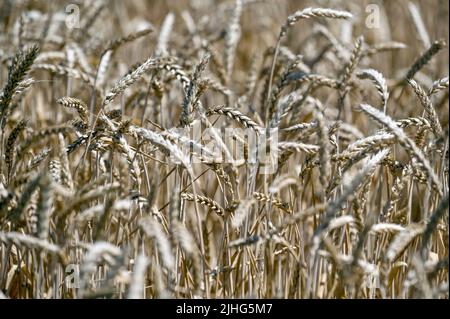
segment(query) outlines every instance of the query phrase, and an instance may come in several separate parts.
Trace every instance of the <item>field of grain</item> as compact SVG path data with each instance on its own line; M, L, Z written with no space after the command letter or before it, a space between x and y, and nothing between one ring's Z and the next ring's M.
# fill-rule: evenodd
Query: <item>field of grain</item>
M449 4L447 0L344 1L270 0L109 1L95 0L0 0L0 298L369 298L448 298L449 80L448 36Z

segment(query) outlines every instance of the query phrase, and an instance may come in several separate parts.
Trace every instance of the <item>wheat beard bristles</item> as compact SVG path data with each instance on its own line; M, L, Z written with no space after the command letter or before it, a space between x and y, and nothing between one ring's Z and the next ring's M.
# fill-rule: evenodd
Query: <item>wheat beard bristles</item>
M402 129L400 129L392 119L383 113L377 110L371 106L367 104L360 104L360 108L365 112L373 119L378 122L386 126L393 134L397 136L400 144L405 147L411 157L417 160L424 168L427 172L429 178L440 194L442 194L442 187L440 182L438 178L432 168L429 162L423 153L416 145L411 139L406 136Z

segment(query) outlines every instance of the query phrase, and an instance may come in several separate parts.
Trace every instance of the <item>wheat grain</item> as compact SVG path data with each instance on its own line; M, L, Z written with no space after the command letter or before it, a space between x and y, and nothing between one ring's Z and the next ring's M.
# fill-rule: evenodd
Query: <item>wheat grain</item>
M423 233L424 229L425 229L423 225L412 224L397 235L391 243L386 252L386 257L388 261L393 262L403 253L416 237Z

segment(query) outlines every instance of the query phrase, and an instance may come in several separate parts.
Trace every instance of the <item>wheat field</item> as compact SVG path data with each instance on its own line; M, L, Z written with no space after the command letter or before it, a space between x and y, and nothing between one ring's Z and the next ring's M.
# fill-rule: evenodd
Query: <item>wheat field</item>
M198 0L183 1L21 0L0 0L0 298L204 298L373 299L448 298L449 80L448 40L449 5L447 0L344 1Z

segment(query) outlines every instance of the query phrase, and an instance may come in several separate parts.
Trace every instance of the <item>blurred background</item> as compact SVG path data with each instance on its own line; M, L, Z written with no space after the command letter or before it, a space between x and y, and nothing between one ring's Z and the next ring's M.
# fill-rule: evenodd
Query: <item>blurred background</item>
M339 30L341 34L334 34L345 44L351 46L353 39L362 34L369 45L381 42L392 41L401 42L408 46L408 50L399 51L394 54L383 55L375 59L373 67L378 69L387 76L396 76L389 71L409 67L417 56L429 46L429 42L442 38L448 43L449 29L449 2L445 0L397 0L383 1L369 0L347 1L335 0L331 1L319 0L314 1L294 0L246 0L241 18L242 36L238 51L238 63L248 63L252 54L274 45L281 26L289 14L307 7L325 7L351 11L355 17L351 22L328 22L332 24L349 24ZM216 31L217 36L224 32L230 15L234 7L234 1L196 0L136 0L130 1L112 0L103 2L94 0L90 1L60 0L49 1L31 0L0 0L1 16L4 25L18 21L16 18L25 10L35 9L36 13L31 19L39 20L39 13L47 13L50 9L60 14L57 18L65 15L66 9L75 4L79 9L80 20L84 15L91 14L93 9L100 5L104 7L100 13L100 19L96 19L92 26L84 33L84 37L100 37L108 39L129 33L149 23L159 28L169 12L175 13L174 30L181 37L186 31L186 22L190 19L197 24ZM289 32L286 44L294 51L303 51L302 44L310 36L315 23L300 23ZM129 62L148 56L152 51L156 42L147 39L140 50L132 50L128 47L122 50ZM427 36L426 39L417 28L412 6L419 10ZM448 67L448 57L444 54L432 60L437 64L435 69L444 72ZM371 28L367 26L366 20L379 15L380 25ZM172 41L177 41L179 37L173 37ZM396 67L392 68L393 63Z
M288 15L307 7L325 7L351 11L354 17L351 21L337 21L313 20L296 24L284 39L283 44L295 54L302 54L306 59L313 58L329 44L330 39L339 42L344 53L349 54L357 37L363 34L367 47L388 44L399 45L399 50L390 50L371 56L368 62L361 61L362 66L369 66L381 72L391 85L401 78L418 57L436 40L443 40L448 43L449 31L449 4L447 0L404 0L386 1L366 0L352 1L254 0L246 0L244 4L241 20L241 38L236 51L236 57L230 87L236 91L243 86L253 58L261 55L269 48L275 46L280 27L286 20ZM152 35L136 41L130 45L122 46L115 55L117 63L109 75L116 78L128 70L130 66L147 58L154 53L159 31L168 14L174 14L173 28L169 38L169 47L186 47L186 56L195 29L202 29L212 49L219 53L223 52L226 29L235 4L234 1L195 0L107 1L78 1L0 0L0 18L3 31L0 37L0 54L4 59L12 54L17 46L20 16L27 20L26 29L21 31L27 34L40 33L45 28L47 13L53 12L53 21L75 17L75 23L82 23L77 31L80 38L99 55L102 44L113 38L117 38L152 25L157 30ZM433 81L448 74L448 49L444 48L415 78L429 87ZM64 38L68 31L57 24L50 24L47 38ZM339 70L340 66L320 63L315 72L324 74L332 69ZM443 124L447 123L448 111L444 107L447 95L435 107L442 108ZM322 37L314 37L320 31L331 33ZM93 23L86 26L86 20ZM398 103L410 103L406 100Z

